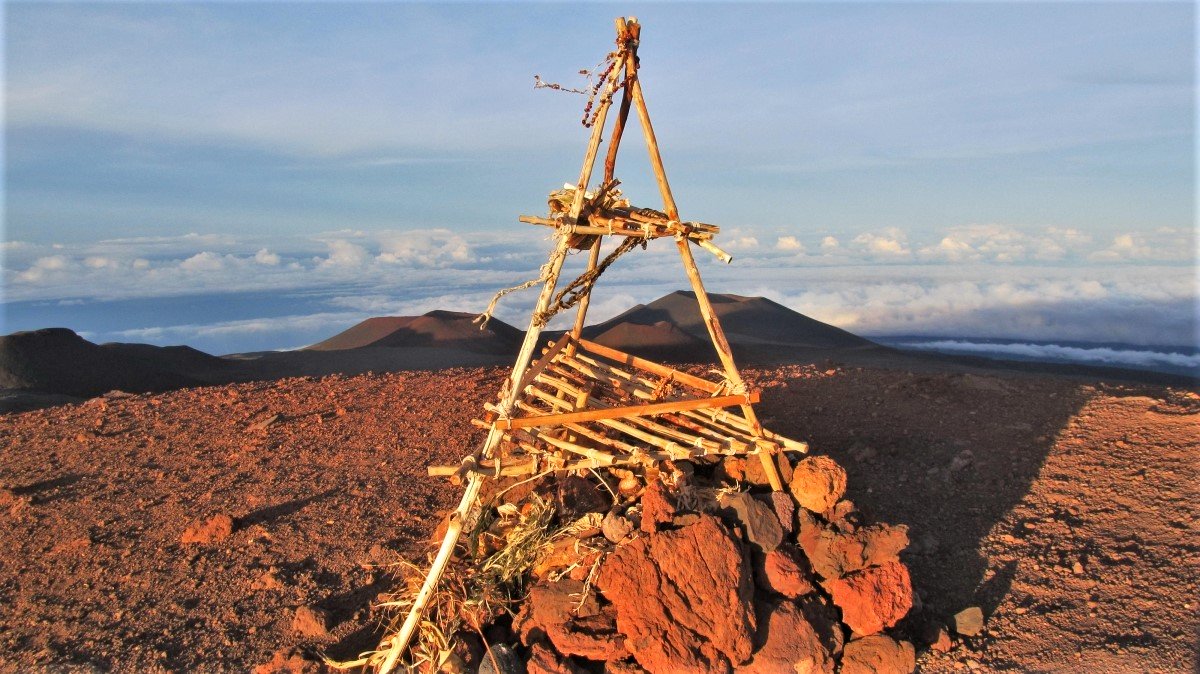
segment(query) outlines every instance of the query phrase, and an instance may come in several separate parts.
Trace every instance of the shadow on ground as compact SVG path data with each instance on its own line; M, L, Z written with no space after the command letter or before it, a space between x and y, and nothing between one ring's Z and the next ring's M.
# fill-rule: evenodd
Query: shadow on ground
M983 549L986 539L1000 521L1027 495L1058 435L1090 397L1081 385L1062 380L959 374L892 372L873 369L814 378L794 377L764 391L760 414L766 427L810 443L812 453L830 455L848 470L848 497L873 520L909 525L911 544L905 556L924 607L913 613L912 628L931 621L945 622L964 607L979 606L990 616L1009 591L1017 568L1015 563L988 570ZM1022 535L1007 531L996 534Z

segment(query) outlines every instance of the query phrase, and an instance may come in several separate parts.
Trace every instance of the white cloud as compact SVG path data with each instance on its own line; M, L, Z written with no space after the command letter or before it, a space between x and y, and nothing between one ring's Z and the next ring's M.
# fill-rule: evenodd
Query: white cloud
M782 236L777 239L775 247L777 250L789 252L802 253L805 249L804 245L794 236Z
M854 246L869 254L885 258L905 258L910 256L911 252L908 246L907 233L895 227L889 227L877 232L864 232L853 239Z
M200 272L219 271L224 268L224 262L222 257L209 251L203 251L188 258L179 263L179 267L186 271Z
M380 254L376 257L379 261L391 264L406 264L424 267L441 267L475 261L471 247L463 237L444 229L384 233L379 236Z
M361 267L370 257L367 251L364 247L343 239L334 239L326 242L330 252L327 257L318 260L319 265L323 267L354 268Z
M829 235L822 238L820 246L822 251L826 253L830 253L838 249L840 245L839 241L836 237Z
M903 344L904 348L931 350L946 352L1024 357L1042 360L1063 360L1116 366L1155 367L1166 365L1179 368L1200 369L1200 355L1146 350L1117 349L1106 347L1076 347L1052 344L1008 343L983 343L960 340L933 340L922 342L907 342Z
M270 252L267 248L261 248L255 253L254 260L260 264L267 266L277 266L280 262L280 257L278 254Z

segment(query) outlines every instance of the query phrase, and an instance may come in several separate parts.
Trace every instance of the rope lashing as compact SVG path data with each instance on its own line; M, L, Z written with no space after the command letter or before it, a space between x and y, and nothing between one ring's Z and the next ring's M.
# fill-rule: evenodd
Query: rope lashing
M539 327L545 326L552 318L560 312L574 306L590 293L595 283L608 267L619 257L640 244L645 249L646 239L639 237L627 237L624 241L605 258L595 269L587 270L556 294L551 304L545 311L536 313L533 318L533 323Z

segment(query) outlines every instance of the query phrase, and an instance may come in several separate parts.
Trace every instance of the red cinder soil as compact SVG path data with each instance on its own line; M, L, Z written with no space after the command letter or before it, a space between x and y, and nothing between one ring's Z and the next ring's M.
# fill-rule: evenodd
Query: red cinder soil
M160 395L117 396L0 418L0 670L247 671L268 663L282 671L318 670L317 652L348 658L374 646L379 636L370 603L391 584L384 565L401 557L423 562L440 511L456 503L460 489L424 475L428 463L454 464L483 439L469 421L501 386L501 369L457 369L440 372L295 379L178 391ZM1195 668L1200 621L1200 460L1200 398L1195 392L1139 385L1102 385L1046 376L1002 376L839 367L789 366L745 373L764 393L759 415L771 430L812 443L815 453L831 455L848 473L846 496L875 521L907 526L911 545L902 555L915 588L914 608L896 628L915 641L919 670L1187 671ZM953 614L980 606L986 620L979 636L955 634ZM858 646L864 660L907 656L879 640Z

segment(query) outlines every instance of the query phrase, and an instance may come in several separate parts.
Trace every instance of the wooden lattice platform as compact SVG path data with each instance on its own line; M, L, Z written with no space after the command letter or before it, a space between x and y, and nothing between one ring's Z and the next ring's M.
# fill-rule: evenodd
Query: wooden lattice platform
M566 470L627 465L649 465L664 460L692 459L712 455L743 455L786 450L806 452L807 445L761 429L740 414L740 406L758 402L758 392L738 392L728 380L712 381L566 334L547 347L523 376L513 415L503 418L499 405L487 404L487 416L474 424L503 432L494 459L480 462L469 456L461 466L431 466L430 475L520 476L551 470Z

